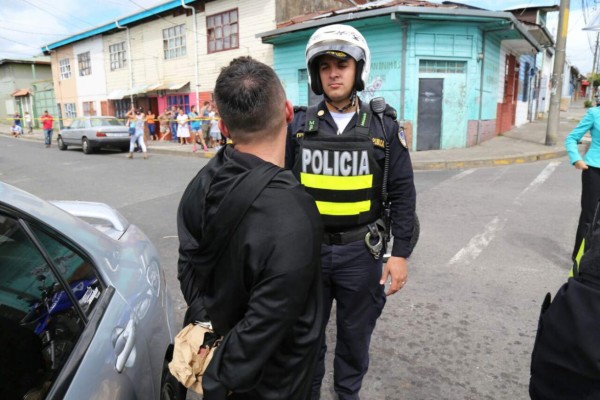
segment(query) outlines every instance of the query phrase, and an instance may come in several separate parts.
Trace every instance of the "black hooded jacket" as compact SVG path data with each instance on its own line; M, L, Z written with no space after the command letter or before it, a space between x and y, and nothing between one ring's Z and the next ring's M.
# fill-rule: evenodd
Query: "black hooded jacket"
M189 307L185 323L210 319L216 332L225 336L203 378L204 400L224 399L230 391L233 399L309 399L323 321L320 263L321 221L314 201L301 187L290 171L281 169L252 204L226 243L213 243L207 248L207 227L214 223L213 219L225 195L244 196L235 190L250 170L266 162L257 157L237 151L231 146L226 146L197 174L185 191L180 204L177 220L180 243L178 273L183 295ZM213 257L224 244L225 249L221 257Z

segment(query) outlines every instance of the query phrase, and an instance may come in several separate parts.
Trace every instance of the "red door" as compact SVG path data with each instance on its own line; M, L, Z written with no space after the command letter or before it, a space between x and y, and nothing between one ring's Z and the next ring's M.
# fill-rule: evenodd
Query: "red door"
M497 105L497 113L496 134L506 132L513 128L515 124L516 112L516 107L518 92L518 83L519 65L514 55L507 55L505 61L504 90L503 101Z

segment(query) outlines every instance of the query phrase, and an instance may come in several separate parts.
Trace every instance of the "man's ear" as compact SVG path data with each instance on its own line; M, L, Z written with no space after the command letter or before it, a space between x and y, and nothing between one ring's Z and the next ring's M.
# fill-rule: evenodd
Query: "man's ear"
M294 117L293 105L292 104L290 100L286 100L285 108L286 114L286 123L289 124L293 121Z
M224 123L222 119L221 118L218 122L218 124L220 131L226 138L231 139L229 131L227 127Z

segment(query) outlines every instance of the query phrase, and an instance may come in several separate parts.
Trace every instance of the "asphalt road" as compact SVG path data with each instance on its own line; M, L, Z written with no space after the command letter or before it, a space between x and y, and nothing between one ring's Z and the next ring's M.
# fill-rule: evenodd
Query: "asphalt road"
M567 277L579 206L580 175L564 158L529 164L466 170L417 172L418 211L421 223L421 238L409 262L409 282L401 292L389 298L372 340L370 369L360 396L366 400L474 399L527 399L530 358L541 302L546 292L554 294ZM188 182L206 162L197 158L153 155L147 160L125 158L125 154L106 152L86 156L79 150L59 151L54 147L46 150L42 144L0 136L0 179L46 199L60 199L98 201L109 203L147 233L159 250L179 320L183 317L184 307L176 279L177 239L175 215L180 197ZM328 356L328 369L322 392L322 400L333 400L331 360ZM335 328L331 323L327 330L331 350Z

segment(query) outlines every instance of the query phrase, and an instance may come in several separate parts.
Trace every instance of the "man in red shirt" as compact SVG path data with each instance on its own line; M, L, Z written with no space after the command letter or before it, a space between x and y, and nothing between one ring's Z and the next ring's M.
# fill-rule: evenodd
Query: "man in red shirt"
M51 144L53 129L53 117L49 114L47 110L46 110L41 117L42 124L44 132L45 144L45 148L49 148Z

